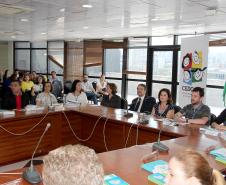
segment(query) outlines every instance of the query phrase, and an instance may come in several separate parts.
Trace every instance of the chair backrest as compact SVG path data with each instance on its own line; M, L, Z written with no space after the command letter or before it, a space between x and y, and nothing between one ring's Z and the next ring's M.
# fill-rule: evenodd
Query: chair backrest
M216 119L217 118L215 114L211 113L210 112L209 121L209 125L211 125Z
M70 81L65 81L64 86L64 94L68 94L70 91L71 93L72 81L68 80Z
M121 109L127 109L127 104L126 99L125 101L122 97L121 100Z
M94 81L93 80L92 85L95 91L98 89L96 89L97 87L97 83L98 82Z
M179 112L180 112L181 108L180 106L174 105L174 108L175 114Z

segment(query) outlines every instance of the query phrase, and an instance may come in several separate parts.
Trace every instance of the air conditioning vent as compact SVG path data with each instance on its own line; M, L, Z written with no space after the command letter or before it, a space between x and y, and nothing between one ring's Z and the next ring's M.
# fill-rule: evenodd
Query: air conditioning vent
M0 3L0 15L11 15L23 13L28 13L35 10L33 10L33 9L25 7L15 6L10 5L6 4L4 4Z

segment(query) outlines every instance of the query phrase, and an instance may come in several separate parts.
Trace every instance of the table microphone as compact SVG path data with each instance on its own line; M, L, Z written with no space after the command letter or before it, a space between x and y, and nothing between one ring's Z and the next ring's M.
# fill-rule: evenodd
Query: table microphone
M41 176L37 170L35 168L33 164L33 159L36 152L45 134L51 126L51 125L49 122L46 126L46 127L38 142L36 147L32 155L30 167L25 170L27 171L24 171L22 176L24 180L25 179L28 182L32 184L37 184L41 182L42 180Z
M123 101L126 102L126 112L124 113L124 117L130 118L128 117L133 117L133 113L130 113L128 107L128 103L127 99L122 98Z
M169 150L169 148L165 145L162 143L161 144L160 138L162 130L163 129L160 129L158 137L158 141L157 142L153 144L152 148L154 149L152 150L156 150L160 152L168 152Z

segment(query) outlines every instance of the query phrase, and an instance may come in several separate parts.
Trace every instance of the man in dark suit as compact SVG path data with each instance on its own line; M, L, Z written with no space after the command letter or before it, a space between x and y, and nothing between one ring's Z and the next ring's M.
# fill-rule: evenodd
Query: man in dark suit
M146 85L142 84L139 84L137 87L137 93L138 97L133 100L129 110L138 112L145 113L143 112L147 113L151 112L153 107L156 103L156 102L155 98L151 97L147 97L146 94Z
M2 108L5 109L9 109L7 110L14 109L22 109L27 105L29 104L30 100L30 98L28 94L22 92L21 87L19 81L12 81L10 85L10 89L12 89L7 93L5 94L2 103Z

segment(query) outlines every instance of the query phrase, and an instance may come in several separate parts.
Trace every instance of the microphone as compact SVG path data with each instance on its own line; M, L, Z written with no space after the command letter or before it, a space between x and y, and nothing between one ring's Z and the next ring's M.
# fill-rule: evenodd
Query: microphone
M133 113L130 113L128 107L128 103L127 99L123 98L122 99L125 103L126 101L126 112L124 113L124 117L130 118L128 117L133 117Z
M37 170L35 168L33 164L33 159L36 152L45 134L51 126L51 123L48 123L46 126L46 127L38 142L36 147L33 153L31 158L31 162L30 167L25 170L27 171L24 171L22 176L24 180L25 179L28 182L32 184L37 184L41 182L42 180L41 176Z
M152 149L155 150L159 151L160 152L168 152L169 150L169 148L165 145L162 143L161 144L160 138L162 130L163 129L160 129L158 137L158 141L157 142L153 144Z

